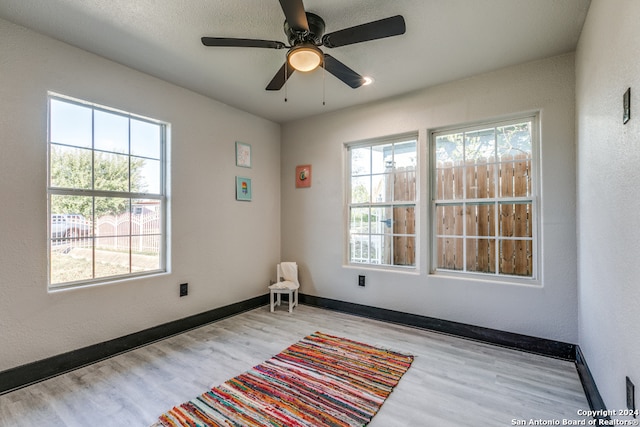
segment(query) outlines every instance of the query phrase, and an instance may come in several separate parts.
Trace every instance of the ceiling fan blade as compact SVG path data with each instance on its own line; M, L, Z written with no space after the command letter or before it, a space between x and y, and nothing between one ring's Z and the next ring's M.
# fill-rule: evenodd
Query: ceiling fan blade
M279 0L289 27L298 32L308 32L309 28L305 10L302 0Z
M251 39L234 38L212 37L202 37L201 40L204 46L221 47L247 47L264 48L281 49L287 46L283 43L278 41L274 41Z
M347 85L354 89L360 87L365 83L365 79L363 77L340 61L325 53L324 58L324 65L325 69Z
M404 34L406 30L404 18L400 15L387 18L352 27L348 28L324 35L322 41L324 46L331 48L394 36Z
M267 85L266 90L271 91L275 91L279 90L283 87L287 80L293 73L295 69L289 65L287 60L275 75L269 84ZM286 66L286 72L284 71Z

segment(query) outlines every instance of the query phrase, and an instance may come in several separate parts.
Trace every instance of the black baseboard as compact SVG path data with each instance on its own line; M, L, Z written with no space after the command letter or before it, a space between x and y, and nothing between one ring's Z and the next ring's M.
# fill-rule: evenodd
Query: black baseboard
M304 304L383 321L420 328L519 350L567 360L574 361L591 410L604 415L595 418L609 419L605 405L579 346L571 344L465 324L391 310L303 294L299 294L299 301ZM131 350L212 322L269 304L269 294L260 296L154 327L118 338L69 352L0 372L0 395Z
M212 322L269 304L269 295L260 296L174 321L121 337L24 365L0 372L0 394L8 392L61 374L131 350Z
M589 369L583 354L581 348L577 345L575 364L588 402L591 410L595 412L594 418L601 419L610 420L606 406L599 392L594 379Z
M423 316L358 304L309 295L299 294L299 301L305 304L373 319L430 330L464 338L551 357L567 360L575 363L590 409L594 412L594 418L609 420L607 409L579 346L572 344L518 334Z
M461 323L385 309L303 294L299 294L300 303L347 313L360 316L429 330L519 350L567 360L574 361L576 356L576 346L572 344L508 332Z

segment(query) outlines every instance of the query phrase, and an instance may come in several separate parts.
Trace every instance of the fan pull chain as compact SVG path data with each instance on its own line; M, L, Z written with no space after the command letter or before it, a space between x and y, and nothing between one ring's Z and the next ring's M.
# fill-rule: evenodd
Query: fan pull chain
M285 91L284 102L286 102L288 101L287 96L287 89L288 71L288 65L286 62L284 68L285 78L284 89Z
M325 106L326 104L325 102L326 98L325 93L326 95L326 90L325 79L326 69L323 62L323 67L322 65L323 70L322 74L323 86L323 100L322 105Z

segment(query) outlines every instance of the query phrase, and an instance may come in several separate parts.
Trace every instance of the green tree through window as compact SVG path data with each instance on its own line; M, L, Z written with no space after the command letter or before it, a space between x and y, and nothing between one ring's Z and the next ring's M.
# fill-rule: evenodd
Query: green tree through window
M96 167L99 177L97 185L102 188L107 188L111 191L128 192L131 184L131 192L138 193L144 193L147 187L141 172L145 159L133 159L129 162L122 158L110 159L102 153L97 152L95 156ZM91 175L79 172L91 169L92 158L92 151L84 150L77 154L52 146L51 151L52 162L51 167L51 180L56 183L56 187L67 188L91 188ZM88 199L70 198L56 198L51 204L52 213L72 212L81 214L88 218L92 216L93 207ZM95 215L118 214L126 213L128 206L121 198L101 198L96 202Z

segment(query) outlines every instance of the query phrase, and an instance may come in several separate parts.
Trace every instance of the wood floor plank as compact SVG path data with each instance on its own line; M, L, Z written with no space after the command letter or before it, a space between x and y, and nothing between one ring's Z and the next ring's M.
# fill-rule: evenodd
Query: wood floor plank
M574 363L522 352L414 328L372 320L300 304L291 315L285 309L270 313L267 306L225 319L1 396L0 401L0 427L63 426L151 426L161 413L266 360L310 333L320 331L412 354L417 358L371 423L370 427L431 426L511 426L514 420L578 420L577 410L589 408Z

